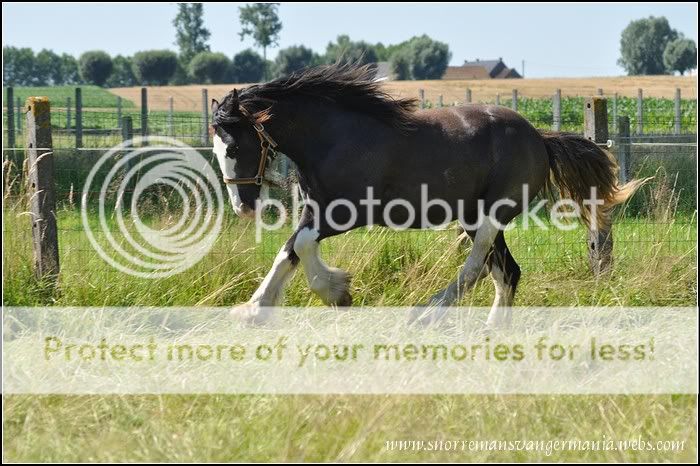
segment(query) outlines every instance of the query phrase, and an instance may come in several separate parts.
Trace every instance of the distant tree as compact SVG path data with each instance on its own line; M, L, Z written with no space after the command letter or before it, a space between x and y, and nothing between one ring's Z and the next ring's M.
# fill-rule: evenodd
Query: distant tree
M317 64L320 60L317 54L315 54L312 50L301 45L293 46L280 50L275 60L274 70L277 76L285 76L302 69Z
M378 62L378 56L376 50L376 46L364 41L351 41L348 35L341 35L337 37L336 42L330 42L327 46L324 61L330 64L338 61L358 63L357 62L364 64L373 63Z
M178 12L173 21L176 31L176 41L175 43L178 47L183 66L187 66L189 62L196 54L210 50L209 46L207 42L210 36L209 30L204 27L203 10L203 4L199 3L178 3Z
M89 51L82 54L79 59L79 64L80 74L83 80L87 83L99 86L103 86L112 72L113 66L112 60L106 52L97 50L98 51Z
M663 57L664 65L669 72L678 71L682 76L687 71L697 67L697 49L694 40L681 37L668 43L664 51Z
M133 71L132 66L133 64L131 58L120 55L117 55L113 60L113 71L106 83L106 87L128 87L137 85L138 83Z
M5 85L20 86L30 86L34 85L35 74L34 70L35 62L35 58L34 53L31 48L20 48L9 46L3 46L3 80Z
M677 32L671 28L666 17L650 17L632 21L621 33L620 50L621 56L618 60L618 64L624 68L629 75L650 75L665 74L667 69L664 63L663 57L667 44L677 38Z
M244 40L247 36L251 36L258 47L262 48L264 63L267 63L267 48L271 46L277 46L282 25L278 15L279 3L253 3L255 4L239 7L239 17L241 25L240 39ZM267 78L267 66L264 75Z
M411 59L411 76L415 79L421 80L432 79L440 79L448 66L451 55L447 44L432 39L426 35L413 37L408 43L408 48Z
M35 56L35 67L36 85L62 85L65 81L63 73L62 58L51 50L43 49Z
M78 84L82 83L79 71L79 66L78 62L75 57L64 52L61 56L61 67L63 79L63 84Z
M178 65L178 57L174 52L167 50L152 50L137 52L132 59L132 69L138 83L145 85L164 85L168 83L175 73Z
M189 73L194 82L198 83L217 84L225 82L229 74L231 63L227 56L222 53L206 52L201 52L192 58L189 64Z
M233 83L251 83L258 82L264 77L265 61L261 56L251 49L246 49L233 57L230 73L230 78Z
M412 60L409 48L404 48L396 51L390 56L389 60L391 72L395 80L408 80L412 79L411 71L412 65Z

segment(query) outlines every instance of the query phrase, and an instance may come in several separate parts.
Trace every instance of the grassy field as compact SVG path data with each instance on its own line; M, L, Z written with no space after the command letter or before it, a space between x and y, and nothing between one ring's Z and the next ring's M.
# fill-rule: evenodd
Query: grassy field
M434 461L693 461L697 455L697 397L676 395L621 396L232 396L14 396L3 395L4 460L14 462L45 461ZM267 234L261 244L254 243L252 226L233 217L228 206L224 230L208 257L181 275L157 280L139 279L114 270L95 254L83 231L71 186L78 191L90 158L82 154L60 154L59 179L62 201L58 215L62 270L58 289L48 287L33 277L29 218L24 205L6 196L3 213L3 305L112 306L230 306L246 301L257 287L290 230ZM660 204L643 209L633 203L634 215L615 225L615 266L610 276L597 280L588 272L584 231L567 232L514 229L506 237L523 271L515 305L522 306L697 306L697 203L688 197L690 167L681 174L684 192L682 212L668 211L676 195L660 190L644 191L637 196ZM411 306L422 301L454 278L468 250L454 231L393 233L378 229L344 234L321 245L326 262L353 272L354 304ZM665 452L645 450L607 451L511 452L391 451L384 442L399 440L600 440L604 437L611 440L686 441L684 450ZM309 292L303 274L297 273L286 292L286 305L317 305L321 302ZM463 298L461 305L490 306L495 291L487 279ZM108 128L117 122L111 112L85 112L91 126ZM153 226L170 226L173 216L153 214ZM653 95L651 82L671 89L679 84L651 77L648 95ZM198 107L201 97L199 86L187 90ZM644 81L629 82L629 95L636 93L636 86L648 87ZM95 131L95 141L104 144L111 136ZM466 83L453 82L455 95L462 93ZM196 122L182 130L199 135ZM163 130L159 118L153 118L154 127ZM592 87L614 88L610 85L589 83ZM426 85L427 98L434 98L431 89ZM396 83L417 86L426 83Z
M52 86L48 87L14 87L14 95L16 100L18 97L23 104L29 96L48 96L53 106L65 107L68 98L70 98L73 106L75 105L75 86ZM116 96L106 89L96 86L85 85L81 86L82 92L82 100L84 108L116 108ZM122 107L134 107L133 101L127 99L122 99ZM3 92L5 95L5 88Z
M617 92L620 96L636 97L638 88L644 89L645 96L672 99L676 88L680 88L684 99L697 99L697 83L695 77L665 76L635 76L631 77L602 77L500 80L452 81L435 80L431 81L393 81L387 83L387 90L396 96L411 97L418 97L420 89L424 89L426 98L436 102L441 93L445 102L464 101L466 88L472 89L472 98L474 102L485 101L493 101L499 92L502 98L509 97L513 88L517 88L520 96L530 98L551 98L557 88L562 89L562 96L588 96L595 95L600 87L608 97ZM223 84L219 85L198 85L149 87L149 106L155 110L167 110L169 97L173 97L176 110L187 111L199 111L201 107L201 90L206 87L210 98L221 98L235 87L245 87L250 84ZM111 92L133 102L140 103L140 87L110 89Z
M4 398L5 419L3 432L6 461L90 461L190 462L295 461L379 461L398 462L421 461L470 462L542 461L641 462L693 462L697 455L696 433L696 396L665 395L661 396L115 396L34 397L16 396ZM685 440L685 450L672 452L628 450L624 451L555 452L549 457L543 452L429 452L389 451L384 442L397 440L548 440L572 438L584 440Z
M4 396L5 461L410 461L691 461L696 455L696 397L675 395L613 396L171 396ZM268 235L262 244L253 243L251 226L227 216L226 229L214 249L200 264L178 276L157 280L138 279L115 271L92 253L75 211L68 209L59 212L62 274L59 290L51 290L32 279L28 221L21 207L5 210L4 249L4 305L230 305L246 301L264 274L286 233ZM587 270L582 230L559 237L514 230L507 235L524 272L516 301L520 305L696 305L697 290L696 267L697 224L679 217L675 223L658 224L627 222L616 226L616 265L611 277L596 281ZM339 236L323 246L324 259L354 273L353 288L356 305L414 305L452 279L467 252L454 231L397 233L377 229ZM384 442L398 440L545 440L564 439L599 440L604 437L617 440L663 440L686 441L684 451L559 451L547 457L544 452L505 452L391 451ZM287 305L313 305L321 303L309 293L302 274L297 273L288 290ZM493 287L487 279L464 298L462 304L488 306L493 298ZM171 219L154 219L154 225L166 226ZM640 268L640 262L655 265Z

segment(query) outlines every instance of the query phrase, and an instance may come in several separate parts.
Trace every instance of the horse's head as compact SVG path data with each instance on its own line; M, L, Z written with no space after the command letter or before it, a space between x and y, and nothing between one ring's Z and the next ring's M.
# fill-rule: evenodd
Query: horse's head
M234 211L241 217L253 217L255 213L256 200L265 194L267 188L263 186L263 174L269 160L268 148L274 148L274 142L267 134L262 126L264 115L260 114L251 115L239 102L238 93L235 89L226 96L221 104L213 99L211 108L213 119L212 127L213 133L213 150L217 158L227 186Z

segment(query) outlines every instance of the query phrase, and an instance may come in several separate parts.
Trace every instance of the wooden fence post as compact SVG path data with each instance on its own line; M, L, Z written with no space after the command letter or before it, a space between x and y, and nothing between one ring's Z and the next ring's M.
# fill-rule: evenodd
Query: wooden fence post
M148 136L148 103L147 88L142 86L141 91L141 136L145 138Z
M628 181L628 169L630 157L631 142L630 139L630 120L628 116L619 117L617 126L618 130L617 144L618 162L620 168L619 175L620 182L623 184Z
M443 108L443 96L441 93L438 97L438 100L437 107L441 108L442 106Z
M637 132L639 135L643 135L643 90L638 88L637 107Z
M467 88L466 91L466 103L471 103L472 101L472 92L470 88Z
M59 255L55 206L56 201L54 176L55 170L52 143L50 112L50 105L47 97L29 97L26 102L26 150L28 166L28 175L34 258L36 277L42 280L46 279L56 282L59 271Z
M513 89L512 92L512 100L511 104L512 110L516 111L517 113L518 109L518 93L517 89Z
M133 124L133 118L128 115L122 117L121 133L123 142L132 141L134 137ZM121 198L119 202L123 205L129 205L131 200L131 195L136 185L137 178L136 176L132 176L124 190L128 192L121 193ZM127 162L125 169L125 173L130 171L137 162L135 156ZM133 143L125 150L124 155L134 148Z
M500 106L500 93L497 93L496 96L496 103L494 103L498 106Z
M597 91L597 95L600 96L604 96L604 93L602 88L598 88Z
M117 127L121 129L122 109L122 99L119 95L116 99L117 113Z
M70 97L67 97L66 104L66 130L68 130L68 135L71 128L71 118L72 102Z
M561 131L561 90L557 88L553 97L553 103L552 101L553 109L553 123L552 127L553 131Z
M168 104L167 125L167 133L169 137L174 137L174 100L171 95L168 100Z
M14 101L14 90L12 86L8 86L6 92L7 119L7 129L8 145L11 149L15 147L15 128L14 109L13 105Z
M588 235L588 247L589 263L593 274L597 276L610 269L612 262L613 241L612 224L606 229L597 224L594 228L590 228ZM590 97L585 99L584 108L584 137L598 144L605 144L608 140L608 136L607 103L605 98L601 97ZM600 205L595 205L595 209L600 208ZM596 197L601 196L597 192Z
M19 97L17 97L16 100L16 119L17 121L16 130L18 134L22 132L22 105Z
M612 107L613 129L613 131L618 131L618 93L616 92L613 96Z
M75 90L75 142L76 148L82 148L82 91L80 87L76 87Z
M419 89L420 108L423 109L425 108L425 94L424 89Z
M208 93L207 89L202 89L202 109L201 111L202 115L201 130L201 143L203 147L209 147L209 110Z
M679 135L681 134L681 89L677 87L675 91L674 106L674 134Z
M122 118L122 125L121 129L122 133L122 138L124 142L128 141L133 139L133 121L132 117L127 115Z

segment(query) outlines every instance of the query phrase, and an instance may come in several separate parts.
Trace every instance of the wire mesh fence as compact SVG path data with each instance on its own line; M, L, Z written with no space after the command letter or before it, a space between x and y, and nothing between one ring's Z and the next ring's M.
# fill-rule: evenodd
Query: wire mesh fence
M611 150L620 160L623 147L626 151L622 166L627 179L654 176L625 206L617 211L614 227L615 260L620 263L653 265L656 261L667 260L694 264L697 256L697 147L694 134L696 127L694 116L684 115L681 135L661 129L678 127L675 117L644 115L645 120L657 125L660 134L634 134L620 137L611 120L610 133L615 142ZM126 116L132 119L133 134L140 135L145 122L148 135L170 136L195 147L218 170L217 163L210 149L206 121L201 114L165 112L149 112L145 121L139 109L125 108L118 113L113 110L89 110L82 113L82 144L76 144L75 113L55 106L51 113L60 252L63 273L76 274L108 273L96 265L101 262L87 236L80 213L81 193L88 173L107 149L121 142L125 137L122 126ZM355 261L380 261L388 268L445 257L464 257L464 245L469 245L455 228L449 227L435 231L391 231L381 228L355 230L322 243L322 253L340 265ZM5 147L3 151L4 228L6 274L19 273L31 266L31 221L27 214L26 181L26 165L21 144L24 127L14 127L18 141L15 148ZM545 230L521 228L517 218L514 227L506 232L506 238L514 256L525 271L551 269L587 269L587 233L583 226L566 232L552 227ZM223 228L214 245L202 262L211 266L238 261L259 266L268 266L292 232L290 224L275 231L264 231L261 242L255 240L255 226L236 217L226 201L224 208ZM154 228L166 228L176 223L181 206L172 191L152 192L138 207ZM575 130L583 125L583 116L562 113L562 129ZM94 232L98 242L105 242L109 233L119 234L116 220L108 215L107 229ZM535 126L550 129L553 122L545 111L531 120ZM272 194L287 203L291 202L287 192L278 189ZM97 195L97 191L89 191L87 199L89 204ZM457 267L463 259L454 262Z
M122 117L131 117L135 134L169 136L194 145L207 145L208 103L200 99L201 111L175 111L174 101L171 97L166 105L162 102L149 103L147 91L145 97L146 107L139 108L129 101L116 96L114 105L109 107L90 107L76 104L76 99L67 98L61 101L52 102L52 122L54 146L62 148L79 147L89 148L110 147L122 138ZM625 116L630 119L631 135L689 135L697 133L697 99L682 99L679 92L675 99L643 97L638 98L608 95L607 113L611 135L617 131L618 117ZM516 109L537 128L577 132L583 132L584 118L583 106L584 96L561 96L553 92L552 98L533 98L520 94L513 96L481 96L472 102L494 104ZM3 147L22 148L24 137L24 117L19 100L11 102L7 101L3 124ZM443 101L442 95L427 95L420 94L420 107L427 108L465 104L466 97L460 101ZM178 99L187 98L179 94Z

